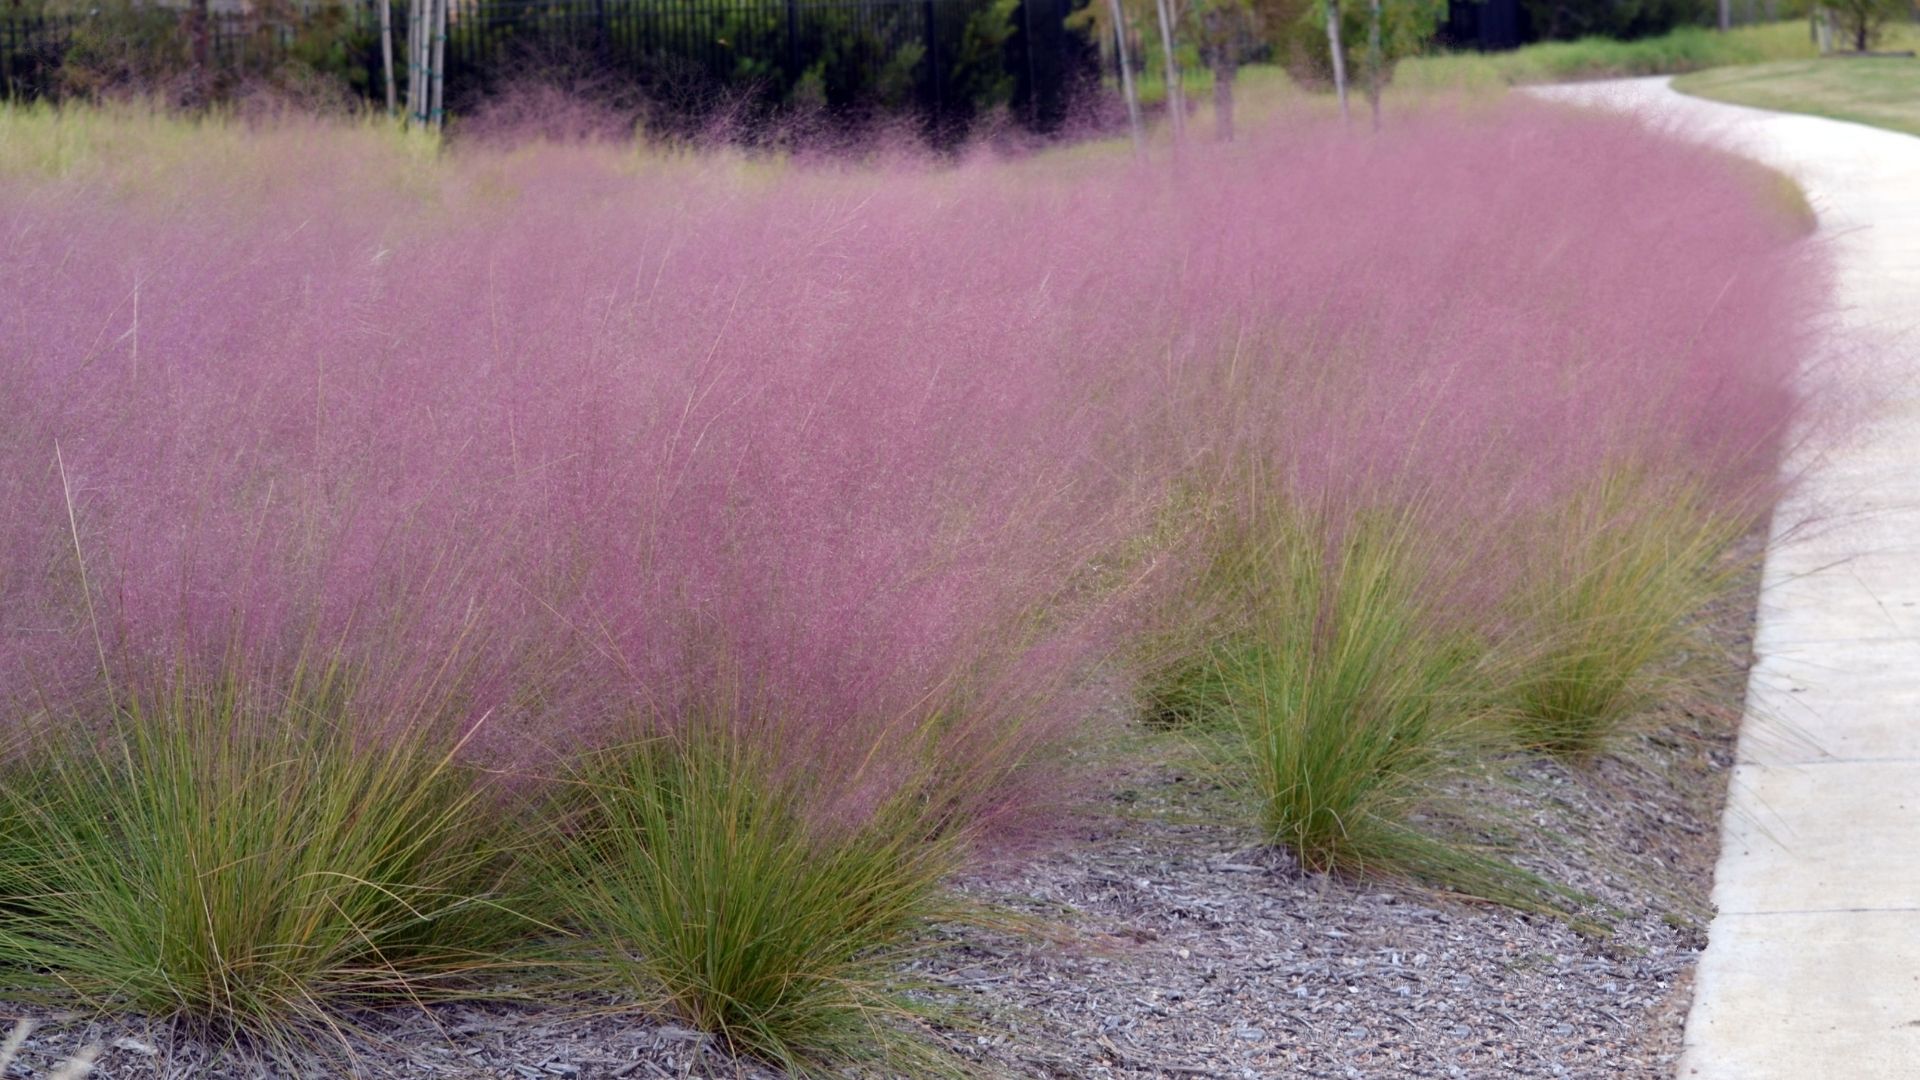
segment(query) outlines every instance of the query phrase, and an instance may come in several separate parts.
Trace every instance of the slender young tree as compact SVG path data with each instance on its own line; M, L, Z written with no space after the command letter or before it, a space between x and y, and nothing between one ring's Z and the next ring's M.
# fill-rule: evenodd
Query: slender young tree
M1128 111L1130 130L1136 155L1144 154L1144 138L1139 103L1131 69L1127 46L1127 21L1121 0L1110 0L1115 36L1117 61L1120 68L1122 87Z
M210 82L211 62L211 13L209 0L192 0L189 17L190 37L194 75L200 93L207 93Z
M426 15L429 0L409 0L407 47L408 88L406 103L409 126L418 126L424 122L426 106L426 57L424 52Z
M1382 46L1382 0L1370 0L1367 55L1368 93L1372 130L1378 132L1381 127L1381 98L1383 86L1384 56Z
M1221 141L1231 141L1235 138L1234 81L1237 76L1239 43L1236 36L1221 26L1228 19L1225 12L1215 10L1208 13L1216 25L1211 44L1210 66L1214 77L1214 105L1216 124L1216 137Z
M1262 20L1256 0L1190 0L1191 25L1199 40L1201 58L1212 74L1217 137L1222 141L1232 141L1235 133L1235 84L1245 48Z
M434 9L431 62L430 127L436 131L442 129L444 118L444 72L448 14L448 0L434 0Z
M1329 43L1334 78L1342 119L1350 126L1351 120L1345 64L1344 48L1342 43L1340 26L1341 14L1338 0L1325 0L1327 34Z
M391 0L379 0L378 4L386 109L389 117L393 116L396 110L396 94L391 15Z
M1912 0L1825 0L1821 5L1833 27L1829 35L1851 41L1853 51L1866 52L1879 42L1889 23L1897 19L1908 17L1913 11Z
M1185 107L1174 43L1172 0L1155 0L1164 55L1164 66L1167 89L1167 104L1171 120L1171 126L1176 146L1185 142Z

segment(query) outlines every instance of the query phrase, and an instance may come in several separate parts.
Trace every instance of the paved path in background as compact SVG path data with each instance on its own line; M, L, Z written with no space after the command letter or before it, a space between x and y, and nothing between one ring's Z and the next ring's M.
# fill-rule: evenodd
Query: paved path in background
M1920 1077L1920 138L1829 120L1764 112L1684 97L1660 79L1637 79L1539 90L1557 100L1617 107L1665 117L1793 175L1806 189L1820 217L1820 236L1837 252L1842 327L1834 337L1866 345L1848 386L1871 389L1872 409L1855 435L1805 462L1806 483L1779 512L1766 560L1752 674L1713 893L1718 910L1697 974L1679 1080L1897 1080ZM1793 528L1812 515L1820 522L1801 536Z

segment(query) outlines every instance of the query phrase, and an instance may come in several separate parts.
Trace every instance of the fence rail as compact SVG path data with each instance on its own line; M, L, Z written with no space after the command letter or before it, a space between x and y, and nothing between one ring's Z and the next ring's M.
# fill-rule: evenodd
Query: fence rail
M1068 85L1094 62L1087 44L1063 25L1070 0L779 0L450 0L445 61L449 101L465 105L514 77L545 65L569 65L685 97L720 89L762 101L811 100L830 107L867 106L922 109L938 115L965 115L985 105L1007 104L1027 122L1046 127L1060 118ZM371 99L385 94L376 0L343 4L286 4L247 11L215 10L200 24L190 9L149 4L70 15L24 15L0 10L0 94L11 97L56 96L73 88L75 70L137 66L234 82L295 62L326 71ZM389 20L397 39L406 34L408 4L394 0ZM395 40L396 81L405 86L405 49Z

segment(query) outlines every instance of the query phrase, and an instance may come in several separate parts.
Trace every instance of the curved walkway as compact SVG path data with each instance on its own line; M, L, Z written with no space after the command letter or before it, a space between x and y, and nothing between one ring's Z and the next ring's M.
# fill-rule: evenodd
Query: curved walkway
M1920 138L1819 118L1770 113L1684 97L1662 78L1543 88L1546 98L1652 113L1788 172L1806 188L1838 260L1839 339L1861 344L1846 384L1871 396L1865 420L1850 439L1798 464L1806 480L1778 515L1766 560L1752 674L1714 890L1718 911L1697 974L1680 1080L1899 1080L1920 1077L1920 384Z

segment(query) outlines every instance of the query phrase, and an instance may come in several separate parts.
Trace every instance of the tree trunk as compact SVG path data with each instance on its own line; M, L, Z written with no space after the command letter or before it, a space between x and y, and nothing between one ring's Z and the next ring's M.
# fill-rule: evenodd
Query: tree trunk
M435 10L433 25L432 60L432 80L430 100L432 130L439 131L444 125L444 72L449 0L434 0Z
M1214 82L1214 102L1216 121L1216 135L1219 141L1231 141L1235 138L1233 85L1238 66L1227 47L1223 46L1215 53L1213 66Z
M1136 156L1144 154L1144 139L1139 104L1127 50L1127 26L1121 0L1110 0L1114 24L1117 57L1121 74L1122 87L1128 112L1130 131Z
M1185 108L1177 61L1175 56L1172 26L1171 0L1155 0L1163 46L1165 75L1167 87L1167 102L1173 135L1176 145L1184 142Z
M1381 100L1383 88L1383 69L1384 61L1381 38L1382 28L1382 0L1370 0L1368 36L1368 91L1372 130L1378 132L1381 127Z
M193 0L190 10L190 42L195 81L203 91L208 81L211 58L211 17L209 0Z
M391 0L379 0L378 7L381 41L386 109L389 117L393 116L396 110L396 93L391 19Z
M1718 9L1718 29L1722 32L1728 32L1731 28L1732 0L1719 0Z
M1345 65L1340 29L1340 12L1337 0L1327 0L1327 32L1331 55L1334 78L1342 119L1350 125L1351 121Z
M426 64L423 46L426 38L424 27L428 0L409 0L407 46L408 86L406 104L409 128L423 123L426 108L425 93Z

